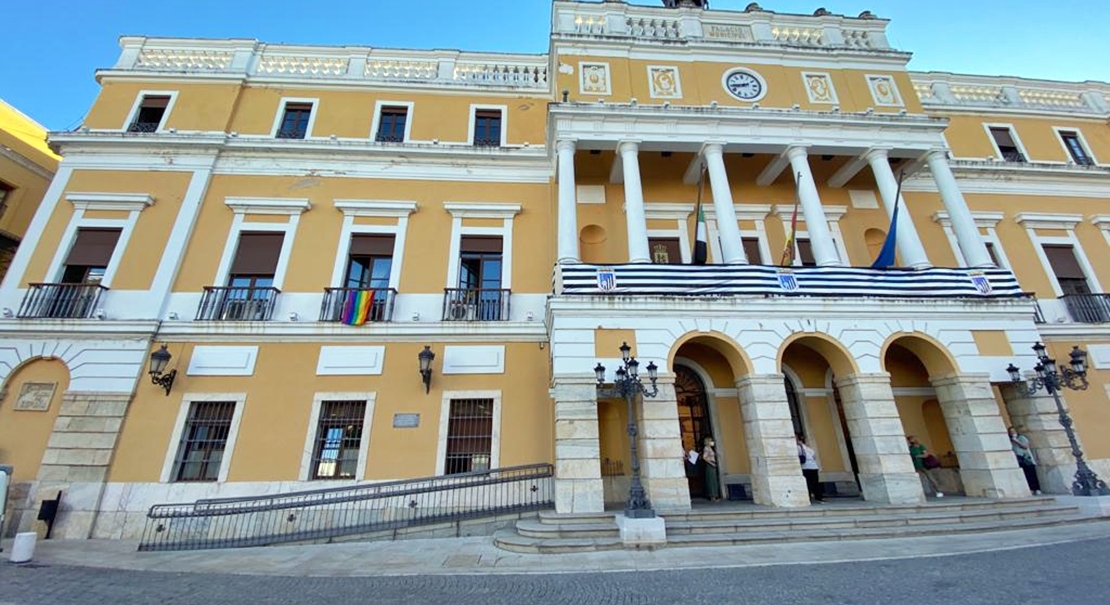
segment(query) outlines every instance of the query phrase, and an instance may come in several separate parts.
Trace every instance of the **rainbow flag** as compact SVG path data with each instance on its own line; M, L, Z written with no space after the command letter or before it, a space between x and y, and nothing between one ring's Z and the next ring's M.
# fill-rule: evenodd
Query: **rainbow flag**
M366 323L369 317L371 307L373 302L374 294L373 290L350 290L347 294L342 313L341 320L344 324L357 326Z

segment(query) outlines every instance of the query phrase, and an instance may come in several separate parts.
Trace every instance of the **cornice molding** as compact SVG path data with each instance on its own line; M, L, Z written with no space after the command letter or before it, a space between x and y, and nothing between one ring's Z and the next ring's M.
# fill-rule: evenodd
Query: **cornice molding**
M66 200L73 204L75 208L85 210L129 211L141 211L155 202L154 197L148 194L126 193L92 193L75 192L66 194Z
M272 198L250 197L226 197L225 204L237 214L274 215L285 215L289 216L302 214L313 206L307 198Z
M357 217L378 217L397 218L406 217L418 210L418 204L414 201L362 200L348 199L335 199L334 204L335 208L340 211L346 216Z
M521 203L482 203L460 202L444 202L442 207L455 218L479 218L508 219L521 212Z
M13 162L25 169L47 180L51 180L54 176L54 172L40 165L24 155L5 145L0 144L0 156Z

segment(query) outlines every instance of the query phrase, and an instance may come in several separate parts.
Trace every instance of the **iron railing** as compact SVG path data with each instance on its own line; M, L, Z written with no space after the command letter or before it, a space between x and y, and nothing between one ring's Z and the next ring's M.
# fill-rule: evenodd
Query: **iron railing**
M270 321L280 290L272 287L205 287L196 318L199 321Z
M1037 324L1042 324L1047 323L1038 299L1035 292L1023 292L1022 297L1034 304L1034 322Z
M353 288L325 288L325 295L322 303L319 321L324 322L342 322L347 311L350 296L361 291L369 291L374 295L369 309L368 322L388 322L392 320L394 303L397 292L394 288L369 288L365 289Z
M164 504L151 507L138 551L193 550L261 546L291 542L318 541L343 536L390 531L410 527L532 511L551 508L554 502L553 465L536 464L463 474L265 496L200 500L190 504Z
M504 321L509 319L511 289L485 289L445 288L443 315L443 321Z
M1026 162L1026 158L1020 151L1012 150L1008 150L1006 151L1002 151L1001 155L1004 161L1009 162L1022 163Z
M157 131L160 121L152 122L137 121L130 124L127 130L130 133L152 133Z
M87 319L92 317L98 308L100 297L108 288L98 284L36 283L32 283L24 297L17 314L18 318L54 318Z
M1068 294L1060 297L1064 302L1070 317L1077 323L1103 323L1110 322L1110 294Z

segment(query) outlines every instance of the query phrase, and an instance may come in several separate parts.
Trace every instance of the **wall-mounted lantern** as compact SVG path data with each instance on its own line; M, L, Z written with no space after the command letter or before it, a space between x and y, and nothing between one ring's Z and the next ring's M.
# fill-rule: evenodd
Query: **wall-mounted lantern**
M167 396L168 396L177 373L175 369L167 373L164 373L167 366L172 357L164 343L160 349L150 354L150 367L149 372L153 384L164 388Z
M430 350L430 346L426 345L423 350L418 354L420 373L422 377L422 381L426 388L426 393L430 392L430 385L432 374L432 363L435 358L435 354Z

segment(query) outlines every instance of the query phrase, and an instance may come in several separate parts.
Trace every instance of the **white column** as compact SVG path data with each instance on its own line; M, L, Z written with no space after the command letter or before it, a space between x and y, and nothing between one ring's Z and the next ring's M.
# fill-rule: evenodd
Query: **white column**
M558 158L558 263L580 263L578 243L576 188L574 161L576 144L574 140L561 140L556 143Z
M813 253L818 266L839 266L841 263L829 229L827 221L808 162L806 148L798 145L787 149L787 155L794 173L801 205Z
M737 222L734 205L723 157L723 146L717 142L704 145L703 156L706 160L710 180L723 260L725 264L748 264L742 242L742 237Z
M925 269L931 266L907 206L899 194L896 180L889 163L887 149L873 149L866 154L867 160L875 176L888 216L892 217L898 203L902 203L902 211L898 213L898 222L896 226L896 243L905 266L915 269Z
M949 215L959 246L969 268L983 268L995 266L983 241L982 237L956 181L943 151L933 151L926 155L926 159L941 196L944 205Z
M650 263L651 259L649 249L641 179L638 162L638 142L626 141L618 144L618 151L622 160L625 194L625 208L627 227L629 258L628 263Z

